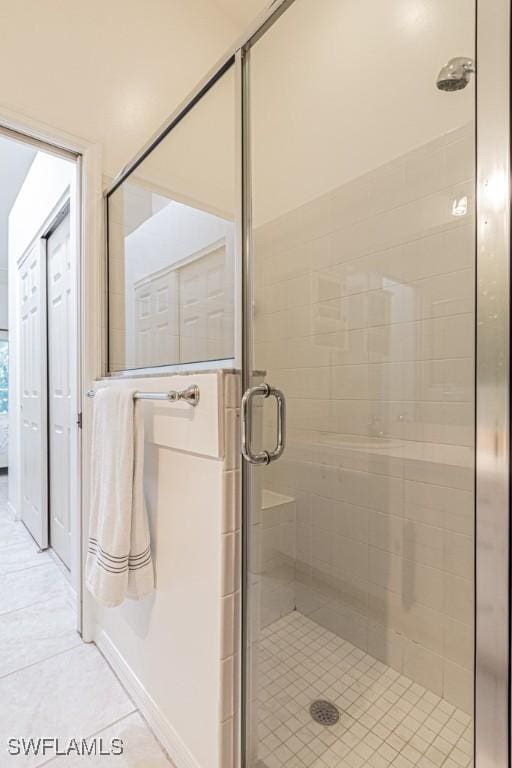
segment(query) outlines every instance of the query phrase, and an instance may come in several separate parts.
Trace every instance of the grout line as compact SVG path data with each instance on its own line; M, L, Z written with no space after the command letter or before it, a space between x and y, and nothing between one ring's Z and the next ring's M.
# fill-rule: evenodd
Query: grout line
M0 624L4 616L9 616L14 613L24 611L29 608L33 608L35 606L42 606L47 603L51 602L62 596L58 593L54 593L56 594L41 598L36 601L24 606L0 613ZM69 606L72 611L73 607L68 600L67 591L61 595L65 598L65 601Z
M87 644L83 642L79 636L77 636L78 641L77 644L65 649L55 653L47 657L38 660L12 671L0 676L0 680L3 680L22 671L38 665L52 659L70 652L74 650L79 647L86 646Z
M82 738L87 739L91 739L97 736L102 732L107 729L113 727L134 714L134 712L130 712L123 716L122 716L102 727L92 733L82 737ZM46 761L43 763L39 764L40 768L51 764L59 759L59 756L55 756ZM137 710L134 711L137 712Z
M151 734L162 751L169 763L170 768L176 768L174 763L171 759L170 755L160 741L158 737L154 732L151 727L143 713L137 708L136 712L141 718L145 724L148 730Z
M13 566L13 569L9 568L9 569L4 570L0 568L0 576L7 576L11 574L18 573L18 574L24 571L28 571L37 568L50 564L52 562L50 558L46 558L46 562L39 563L35 563L31 565L24 565L20 567Z
M16 612L37 606L41 604L41 597L33 602L6 611L0 612L0 622L2 617L16 613ZM52 596L43 599L45 602L53 598ZM58 592L53 597L59 597Z
M446 221L412 235L405 235L397 242L387 243L381 248L365 250L358 255L343 261L335 261L326 265L321 269L328 269L347 264L354 264L360 260L382 255L394 250L403 248L417 242L444 235L467 228L473 230L471 225L475 218L475 214L472 210L466 215L465 220L460 222ZM340 227L330 228L321 234L302 236L298 242L293 242L291 246L279 249L271 254L264 257L263 268L270 259L274 262L281 257L289 255L296 247L307 246L320 240L329 239L334 235L348 231L366 222L409 205L405 203L381 211L371 216L347 224ZM309 266L300 268L298 272L291 274L291 279L298 278L317 270L313 270ZM265 284L266 287L280 284L290 279L288 276ZM431 193L426 197L433 197L446 190L440 190L436 193ZM445 275L443 271L432 276ZM275 234L271 237L275 242ZM277 219L269 224L275 224Z

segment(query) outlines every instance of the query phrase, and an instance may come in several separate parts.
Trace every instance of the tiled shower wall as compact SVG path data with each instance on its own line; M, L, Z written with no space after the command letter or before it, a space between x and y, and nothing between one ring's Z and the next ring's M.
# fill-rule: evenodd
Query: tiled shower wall
M474 125L466 125L353 181L255 230L255 301L256 367L267 371L266 380L286 393L288 408L288 445L284 457L265 471L264 488L271 491L263 505L261 622L265 625L295 608L465 710L472 710L473 613L474 269ZM276 422L269 412L266 422L266 442L272 442Z

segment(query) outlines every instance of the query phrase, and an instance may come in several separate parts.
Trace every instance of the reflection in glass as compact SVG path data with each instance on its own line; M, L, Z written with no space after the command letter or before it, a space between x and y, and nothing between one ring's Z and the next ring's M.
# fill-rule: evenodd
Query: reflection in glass
M234 74L229 70L222 77L120 186L110 195L108 203L109 245L109 349L110 371L231 358L234 352L234 219L235 155Z

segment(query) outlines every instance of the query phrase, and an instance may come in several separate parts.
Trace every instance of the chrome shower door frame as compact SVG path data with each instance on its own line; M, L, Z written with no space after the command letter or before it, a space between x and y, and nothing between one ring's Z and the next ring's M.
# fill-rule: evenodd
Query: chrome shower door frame
M510 112L510 0L479 0L477 8L476 187L477 230L476 235L476 601L475 619L476 639L475 664L475 755L477 768L504 768L510 764L510 557L509 551L510 485Z

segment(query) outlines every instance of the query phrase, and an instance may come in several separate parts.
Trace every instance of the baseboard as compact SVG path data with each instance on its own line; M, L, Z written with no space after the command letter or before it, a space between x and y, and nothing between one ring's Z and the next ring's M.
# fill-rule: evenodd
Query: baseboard
M15 508L9 500L7 503L7 511L9 515L9 516L13 521L17 522L21 519L17 512Z
M166 751L177 768L202 768L171 724L167 721L150 695L128 665L108 636L102 629L95 633L95 642L99 649L113 669L147 722L156 737Z

